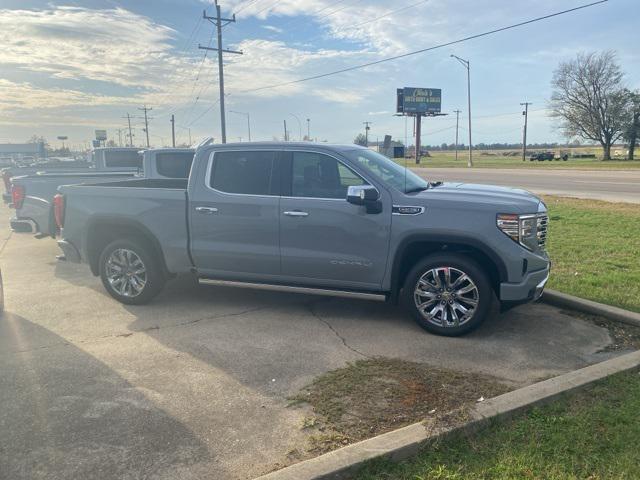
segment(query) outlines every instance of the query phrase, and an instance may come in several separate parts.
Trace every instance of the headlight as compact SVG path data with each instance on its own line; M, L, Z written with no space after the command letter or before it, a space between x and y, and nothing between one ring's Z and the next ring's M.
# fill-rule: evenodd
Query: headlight
M522 215L508 214L499 214L497 217L497 227L504 233L518 243L529 250L533 251L538 247L544 248L544 241L546 237L547 216L545 212L540 214L526 214ZM544 228L544 233L541 229Z

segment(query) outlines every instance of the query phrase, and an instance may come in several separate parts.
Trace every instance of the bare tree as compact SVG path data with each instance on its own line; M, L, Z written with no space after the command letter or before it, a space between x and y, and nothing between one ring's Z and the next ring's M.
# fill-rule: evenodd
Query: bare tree
M599 52L578 55L574 60L560 63L554 74L552 81L553 90L550 103L553 116L561 120L561 125L567 136L576 137L599 142L603 149L604 160L610 160L611 147L623 134L628 122L625 115L628 110L629 96L623 85L623 74L617 62L614 51Z
M623 138L629 143L628 154L628 160L634 160L634 154L638 136L640 133L640 91L636 91L634 92L628 92L629 98L629 109L627 115L627 119L628 123L623 134Z
M354 142L354 144L362 146L367 146L367 143L365 135L361 133L360 133L355 137Z

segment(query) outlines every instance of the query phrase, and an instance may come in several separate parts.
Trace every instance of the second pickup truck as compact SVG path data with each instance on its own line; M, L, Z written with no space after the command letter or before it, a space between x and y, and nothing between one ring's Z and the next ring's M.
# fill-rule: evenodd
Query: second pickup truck
M395 301L401 300L421 327L433 333L458 336L482 324L496 298L506 307L538 299L549 276L549 260L545 250L547 212L543 201L523 190L482 185L430 183L379 154L362 147L303 143L244 143L198 147L188 180L148 179L61 187L54 201L56 222L63 229L59 244L69 261L88 263L94 275L99 275L108 293L125 304L144 304L158 294L171 276L192 271L201 283L240 286Z

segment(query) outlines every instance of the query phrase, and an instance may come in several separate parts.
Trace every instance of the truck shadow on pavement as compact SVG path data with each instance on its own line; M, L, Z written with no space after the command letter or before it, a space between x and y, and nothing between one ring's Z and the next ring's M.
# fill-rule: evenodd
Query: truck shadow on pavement
M6 313L0 320L0 431L0 477L13 480L48 478L81 479L200 478L198 465L212 462L208 449L192 432L155 405L143 392L102 362L51 331L17 315Z

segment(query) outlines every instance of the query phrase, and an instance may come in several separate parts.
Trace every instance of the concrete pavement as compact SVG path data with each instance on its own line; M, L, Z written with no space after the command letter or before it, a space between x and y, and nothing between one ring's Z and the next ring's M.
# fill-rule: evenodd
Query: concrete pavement
M518 187L526 189L536 193L567 196L616 202L623 202L640 203L640 170L626 170L594 171L566 169L522 169L458 168L430 168L427 166L414 169L420 176L431 181L460 181L470 183L479 183Z
M5 286L7 314L0 321L0 478L13 480L46 478L109 479L149 478L166 479L245 479L264 473L293 447L303 445L307 436L301 428L305 410L287 408L287 398L320 374L354 360L372 356L396 357L457 369L496 375L516 387L609 358L612 353L596 353L611 342L608 331L542 304L521 307L491 320L468 337L449 339L426 334L399 308L379 303L214 287L198 287L188 277L172 282L150 306L123 306L109 297L87 267L55 261L57 247L51 239L37 240L26 234L9 236L0 257ZM0 218L9 218L7 209L0 206Z

